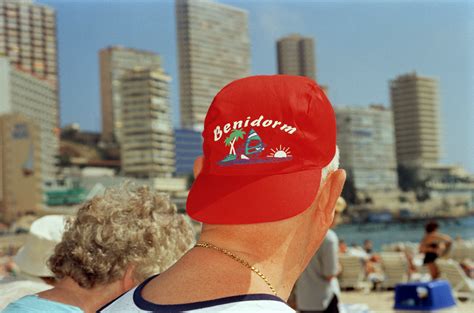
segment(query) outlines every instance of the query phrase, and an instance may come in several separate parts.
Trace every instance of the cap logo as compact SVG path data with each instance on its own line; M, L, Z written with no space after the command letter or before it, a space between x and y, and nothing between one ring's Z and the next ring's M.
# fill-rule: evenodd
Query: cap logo
M225 145L230 147L229 154L217 164L224 166L243 164L268 163L284 162L292 159L291 151L289 147L282 147L281 145L278 147L270 148L270 152L266 152L266 145L256 131L252 128L248 133L246 139L245 136L246 132L241 129L234 129L224 141ZM237 141L245 139L245 142L244 140L237 149L235 148Z
M253 127L263 127L265 128L269 127L273 128L277 128L289 134L292 134L296 132L296 127L275 120L267 119L264 120L264 116L260 114L260 117L251 121L250 122L251 116L247 117L245 121L241 120L230 123L225 124L221 130L221 126L216 126L214 130L214 141L217 141L221 139L223 135L228 133L232 130L237 130L242 128L246 128L250 126Z

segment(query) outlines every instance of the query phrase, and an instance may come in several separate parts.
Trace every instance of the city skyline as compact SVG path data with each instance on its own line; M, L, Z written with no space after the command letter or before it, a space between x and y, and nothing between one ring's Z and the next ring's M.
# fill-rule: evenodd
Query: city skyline
M469 86L473 71L469 54L472 49L470 44L469 21L473 13L472 5L467 2L452 4L440 2L436 4L392 2L386 4L367 2L360 6L353 2L317 3L298 2L291 5L284 1L274 2L220 1L249 11L249 24L252 54L252 74L272 74L277 72L275 46L277 38L296 32L314 38L317 43L318 77L321 84L329 86L329 97L335 105L366 105L372 103L382 103L389 107L389 81L399 75L416 70L420 75L438 77L440 86L442 162L461 163L472 172L474 168L474 161L468 156L474 154L474 126L473 101ZM117 44L133 48L151 50L163 56L163 66L173 80L171 88L174 125L178 125L179 117L177 51L174 6L174 1L133 3L128 2L110 3L91 2L69 3L62 1L38 1L50 5L57 10L58 22L62 125L78 121L83 129L100 130L100 98L98 94L98 67L96 57L98 49ZM90 25L86 26L79 22L87 14ZM79 54L83 62L77 62Z

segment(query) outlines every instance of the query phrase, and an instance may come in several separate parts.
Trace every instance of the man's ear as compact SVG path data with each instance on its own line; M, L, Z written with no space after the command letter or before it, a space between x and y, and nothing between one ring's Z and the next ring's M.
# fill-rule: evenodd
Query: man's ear
M322 214L326 226L330 226L334 218L335 207L337 200L341 193L343 188L346 177L346 172L342 169L338 169L327 176L322 185L318 197L319 198L317 202L318 209L315 210L315 214Z
M194 178L197 178L201 171L203 166L203 162L204 160L203 156L198 156L194 162L193 170Z
M128 265L122 280L122 286L123 292L129 291L131 289L135 287L139 283L136 279L134 274L135 270L135 266L133 265Z

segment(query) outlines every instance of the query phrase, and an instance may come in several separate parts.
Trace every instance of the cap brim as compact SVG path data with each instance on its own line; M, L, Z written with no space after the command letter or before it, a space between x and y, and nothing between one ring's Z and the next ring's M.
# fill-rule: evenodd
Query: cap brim
M312 169L298 172L265 176L222 176L206 174L200 174L192 185L187 201L187 212L191 218L204 223L213 224L250 224L276 221L286 219L298 215L309 207L317 195L321 179L321 169Z

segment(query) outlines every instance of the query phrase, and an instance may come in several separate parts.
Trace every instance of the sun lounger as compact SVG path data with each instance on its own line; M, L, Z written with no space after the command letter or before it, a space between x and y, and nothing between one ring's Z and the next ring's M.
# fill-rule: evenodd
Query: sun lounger
M365 274L364 271L363 264L360 258L356 256L351 256L343 255L339 257L340 264L341 262L342 272L338 278L340 287L343 289L347 289L351 288L358 289L363 289L368 287L370 285L364 281Z
M436 263L441 273L441 277L449 281L455 293L458 298L467 298L474 302L474 280L470 278L466 275L464 271L461 267L459 263L454 260L450 259L446 260L444 259L440 259L436 261Z
M380 254L382 261L382 266L384 273L384 279L382 283L382 288L393 288L399 283L404 283L409 281L409 269L408 262L404 253L390 252L384 252Z
M467 242L454 242L453 247L449 255L449 257L459 262L460 262L466 259L474 259L474 245L470 242L465 241Z

